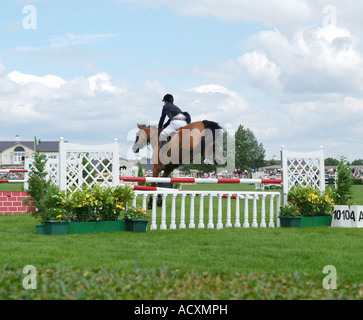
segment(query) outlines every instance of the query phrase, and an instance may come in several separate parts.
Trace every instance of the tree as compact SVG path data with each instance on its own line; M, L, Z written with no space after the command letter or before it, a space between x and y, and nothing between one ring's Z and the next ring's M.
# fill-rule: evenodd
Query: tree
M265 151L262 144L258 142L253 133L250 129L246 128L246 129L240 124L235 134L235 166L244 170L258 168L264 166Z
M140 162L138 164L138 177L144 177L143 168ZM143 186L145 185L145 182L139 182L138 185Z
M263 165L267 166L271 166L278 165L278 163L276 159L274 158L273 158L270 160L265 161L265 164Z
M24 205L28 206L28 210L35 218L39 217L43 219L45 212L50 208L54 208L57 206L57 202L54 196L58 194L58 187L52 183L50 179L47 179L46 165L47 159L45 155L40 153L37 149L34 156L34 161L31 167L29 176L28 189L27 193L28 193L30 197L23 200Z
M358 159L354 160L351 164L351 166L359 166L363 165L363 159Z
M349 167L349 165L345 157L343 156L342 156L338 165L338 171L337 186L335 200L335 204L340 205L347 205L352 196L351 185L352 187L351 171Z
M330 158L326 158L324 161L325 166L338 166L339 162L339 160L329 157Z

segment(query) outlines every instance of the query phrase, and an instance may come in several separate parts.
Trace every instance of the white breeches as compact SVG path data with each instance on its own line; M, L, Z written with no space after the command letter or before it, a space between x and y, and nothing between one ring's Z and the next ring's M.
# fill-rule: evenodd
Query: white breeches
M176 131L177 130L187 125L187 122L183 120L172 120L168 126L160 133L159 138L160 141L167 141L168 137L173 135Z

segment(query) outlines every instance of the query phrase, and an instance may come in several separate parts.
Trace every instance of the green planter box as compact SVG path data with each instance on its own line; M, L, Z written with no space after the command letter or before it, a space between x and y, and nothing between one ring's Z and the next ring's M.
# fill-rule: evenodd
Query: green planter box
M300 227L300 222L301 218L299 217L280 217L280 227Z
M331 226L332 220L332 215L327 215L329 216L315 216L313 217L314 219L315 226Z
M280 221L280 226L283 227L295 227L299 228L304 227L325 226L331 226L332 218L332 216L328 215L330 216L322 216L300 217L279 217Z
M36 233L39 234L44 234L45 225L43 224L38 224L40 225L36 225Z
M126 231L129 231L138 233L142 233L146 232L148 221L149 223L149 219L144 220L134 219L127 219L126 221L125 219L126 225Z
M110 232L125 231L126 229L125 225L125 221L121 220L116 220L118 221L103 221L81 222L70 222L68 228L68 234L76 234L93 233Z
M68 222L50 221L48 221L44 223L44 234L49 235L66 235L68 232Z
M300 227L314 227L315 225L315 217L313 216L309 217L301 217L300 220Z

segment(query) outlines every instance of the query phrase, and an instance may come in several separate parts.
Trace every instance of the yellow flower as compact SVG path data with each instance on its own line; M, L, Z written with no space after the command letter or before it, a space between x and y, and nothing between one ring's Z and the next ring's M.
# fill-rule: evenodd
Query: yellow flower
M56 215L56 219L58 219L62 218L62 215L58 215L57 217Z

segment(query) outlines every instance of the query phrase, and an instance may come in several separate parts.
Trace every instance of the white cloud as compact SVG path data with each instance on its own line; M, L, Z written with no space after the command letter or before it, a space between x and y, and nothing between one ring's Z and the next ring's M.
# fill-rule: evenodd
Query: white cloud
M305 0L261 0L257 1L251 0L185 0L181 1L169 0L114 0L117 2L123 2L148 6L152 7L167 6L173 11L186 16L211 16L221 20L232 21L255 22L272 28L276 28L286 35L291 35L304 26L311 24L322 26L328 21L335 22L338 27L351 29L355 34L362 34L363 30L361 12L363 12L363 3L355 0L331 0L327 1Z
M204 85L193 88L192 91L199 93L218 93L227 95L231 96L235 96L237 94L230 90L220 85L212 84L208 84L210 85Z
M257 87L268 88L278 88L280 84L279 85L280 68L273 62L269 61L267 55L256 51L252 51L254 52L244 54L244 55L237 59L238 62L243 68L247 73L253 85Z
M94 92L98 90L104 91L110 93L114 93L116 89L116 87L111 84L111 79L109 75L103 72L90 77L87 79L92 96L96 93Z
M223 119L233 110L235 112L242 112L248 110L248 102L239 93L232 91L225 87L220 85L214 84L209 84L196 87L191 90L193 92L199 94L197 98L193 103L193 109L198 112L199 107L209 112L202 115L206 116L211 114L211 110L210 105L214 105L215 115L216 113L216 118ZM202 102L202 98L207 99ZM199 118L202 116L200 114Z
M46 139L58 139L63 136L72 142L105 143L118 137L121 146L132 145L128 133L136 129L136 123L158 122L162 105L160 100L166 92L165 87L160 82L147 80L139 86L133 87L115 82L107 73L99 73L87 78L81 77L63 81L61 86L57 86L51 81L44 81L49 78L37 76L19 77L23 81L15 82L7 76L0 77L1 88L0 103L1 118L0 125L11 136L18 134L25 138L30 138L35 135L42 136ZM277 154L284 143L288 149L311 151L314 146L324 145L327 156L337 157L346 150L359 154L359 146L362 137L361 120L363 116L363 100L355 97L347 97L338 101L331 102L317 101L276 104L268 107L253 105L240 93L218 84L207 84L194 87L187 91L172 92L176 98L177 105L191 114L193 121L208 119L219 123L227 129L236 129L240 124L252 130L257 138L267 150L267 157ZM125 147L121 152L125 156L127 152ZM15 127L17 132L11 132ZM345 137L352 137L349 141Z
M169 0L133 0L132 3L147 5L153 7L163 5L167 6L175 12L188 16L211 16L221 20L244 21L262 23L269 27L276 26L280 29L289 32L292 25L301 27L308 21L312 14L311 10L312 6L309 6L304 0L287 0L283 1L277 0L262 0L258 1L248 0L185 0L181 1ZM130 2L130 0L115 0L119 2Z
M70 46L74 46L90 44L102 42L109 39L113 38L117 36L117 34L111 34L113 33L105 34L74 34L68 33L63 36L53 37L55 38L50 39L51 42L50 47L54 48L58 48Z
M62 86L62 85L66 83L65 80L57 76L53 75L48 75L41 77L29 74L25 74L17 71L13 71L7 75L9 79L18 84L24 85L34 83L42 84L43 85L50 88L58 88Z
M358 48L358 40L348 30L330 25L325 27L307 26L294 33L290 39L277 30L262 31L251 36L245 43L246 48L254 48L253 53L247 53L237 59L240 63L244 61L244 67L248 72L252 84L262 87L266 82L278 87L277 78L284 89L285 93L303 94L316 93L322 94L331 93L341 93L362 92L363 57L362 53Z
M219 62L214 65L200 65L193 70L210 81L215 80L221 84L248 79L247 83L269 94L275 90L274 95L281 92L285 95L284 100L289 95L300 95L307 99L314 95L363 93L363 54L360 47L360 40L347 29L331 25L323 27L308 25L296 31L290 36L286 36L277 29L271 30L263 30L250 36L243 44L244 54L232 60Z
M114 81L109 74L102 72L93 75L87 78L81 77L66 80L53 75L39 76L15 71L7 75L0 77L0 125L5 133L11 136L19 134L25 139L30 139L36 135L48 140L57 139L62 136L71 141L81 143L106 143L117 137L122 145L128 143L126 138L129 130L136 128L136 123L148 123L153 120L157 120L161 113L162 97L166 92L160 82L147 80L141 85L133 87ZM0 138L4 140L4 133Z

